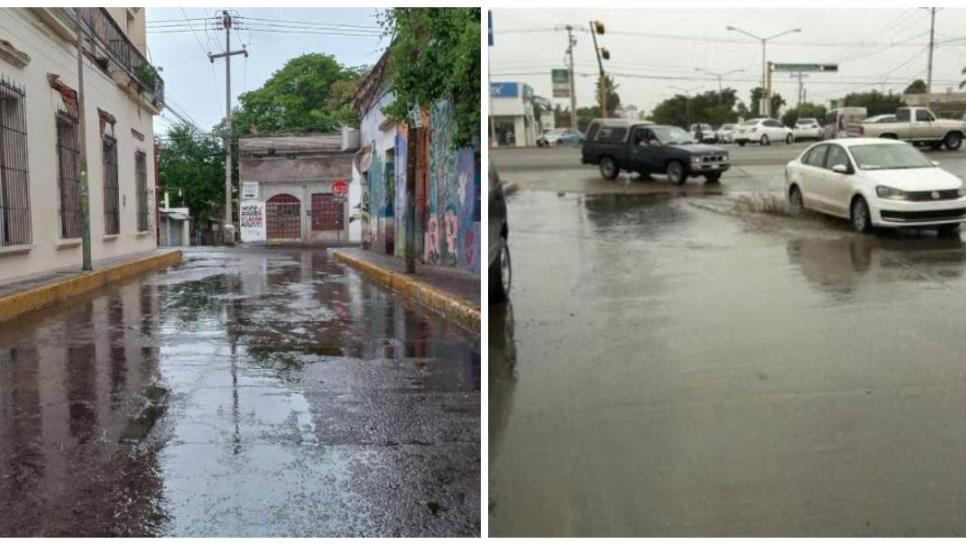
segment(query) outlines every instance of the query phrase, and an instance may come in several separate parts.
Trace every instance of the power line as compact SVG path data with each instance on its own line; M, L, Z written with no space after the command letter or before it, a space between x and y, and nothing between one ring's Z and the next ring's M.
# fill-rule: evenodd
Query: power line
M319 23L303 21L298 21L282 19L251 17L245 17L239 16L238 19L242 20L261 21L277 23L288 23L296 25L320 25L344 27L348 27L362 29L372 29L382 31L380 27L368 25L356 25L344 23Z

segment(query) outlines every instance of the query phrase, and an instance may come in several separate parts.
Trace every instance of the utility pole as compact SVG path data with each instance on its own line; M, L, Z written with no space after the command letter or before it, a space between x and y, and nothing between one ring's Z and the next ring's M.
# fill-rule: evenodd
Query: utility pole
M92 271L92 261L88 172L86 138L85 101L83 77L83 36L82 21L79 8L75 8L76 28L76 38L78 73L78 120L80 176L80 201L82 216L82 271Z
M604 58L609 59L609 53L605 48L603 51L598 47L596 38L597 34L605 34L604 25L599 21L589 21L590 28L599 69L599 87L598 91L600 99L601 111L601 118L608 118L608 103L607 105L609 91L606 76L602 62L602 53Z
M798 85L797 106L801 107L801 104L805 101L804 86L803 79L809 77L801 71L796 72L798 73L793 73L791 77L798 79Z
M793 29L779 33L766 37L759 36L733 26L726 26L727 30L741 33L760 41L762 46L762 95L760 111L763 117L771 117L770 65L766 59L766 53L767 41L791 33L801 32L800 28Z
M577 130L577 121L576 104L574 78L573 46L577 43L574 37L573 39L573 25L566 25L566 29L568 34L568 44L567 53L569 56L569 69L570 103L570 108L571 128Z
M699 67L695 67L695 72L701 72L706 74L711 75L717 78L718 86L719 104L721 104L723 97L722 98L723 86L722 82L723 80L723 76L733 74L731 73L743 72L745 69L737 69L726 72L719 73L710 71Z
M247 59L248 53L244 47L240 50L231 51L230 46L230 33L232 25L232 18L227 10L223 10L222 24L225 30L225 52L216 54L208 53L209 60L213 64L216 58L225 58L226 66L226 123L225 148L226 155L225 174L225 206L224 245L234 245L234 227L232 219L232 160L231 143L232 131L231 92L231 81L230 60L232 55L243 54Z
M930 8L931 21L928 59L927 78L926 86L927 102L928 105L928 98L931 93L931 89L933 65L934 36L936 7Z

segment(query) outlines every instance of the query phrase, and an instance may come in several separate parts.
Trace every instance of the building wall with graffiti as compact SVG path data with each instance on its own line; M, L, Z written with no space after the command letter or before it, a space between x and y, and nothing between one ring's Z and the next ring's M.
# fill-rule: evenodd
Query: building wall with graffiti
M391 92L383 90L382 95L360 119L360 141L362 148L359 154L360 158L355 161L353 176L359 180L362 191L359 215L362 223L362 243L365 248L390 254L394 252L395 232L395 173L397 142L396 135L397 131L396 124L388 121L381 109L393 101Z

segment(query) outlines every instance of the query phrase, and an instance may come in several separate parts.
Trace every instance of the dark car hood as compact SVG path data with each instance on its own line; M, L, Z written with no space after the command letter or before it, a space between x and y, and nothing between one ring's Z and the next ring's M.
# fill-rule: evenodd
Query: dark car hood
M687 144L671 145L670 147L683 150L692 153L698 154L725 153L724 149L718 146L696 143L692 144Z

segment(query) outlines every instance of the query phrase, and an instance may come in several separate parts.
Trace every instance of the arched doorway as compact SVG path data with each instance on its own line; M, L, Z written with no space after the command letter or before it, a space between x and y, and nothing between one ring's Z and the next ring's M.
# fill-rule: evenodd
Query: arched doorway
M266 220L267 236L268 240L277 239L301 239L300 216L300 201L295 197L288 194L277 194L266 201Z

